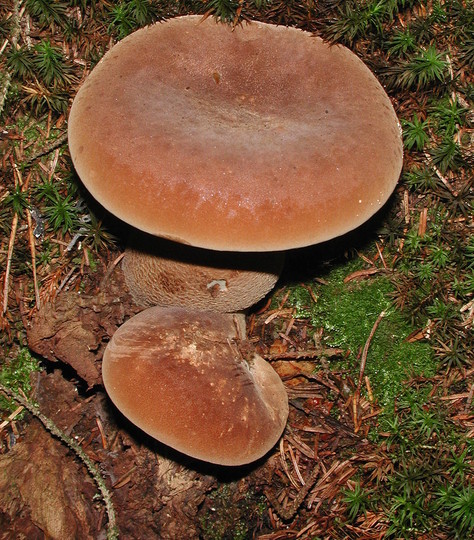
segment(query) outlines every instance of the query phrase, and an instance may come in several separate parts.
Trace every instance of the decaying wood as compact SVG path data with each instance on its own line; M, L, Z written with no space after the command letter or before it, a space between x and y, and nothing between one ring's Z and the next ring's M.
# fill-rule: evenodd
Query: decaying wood
M114 281L109 281L106 287L95 295L87 295L72 291L61 291L52 302L44 303L26 324L28 344L33 351L52 362L61 362L72 367L80 378L84 380L90 387L101 383L100 367L103 351L108 341L115 331L124 321L137 312L137 308L132 304L123 284L120 270L118 267L114 273Z
M15 445L6 455L0 456L0 518L3 538L19 538L15 534L19 531L29 539L44 538L58 539L74 538L78 540L91 540L97 537L93 525L97 523L98 513L90 503L95 493L95 487L91 481L84 482L84 477L88 478L81 466L66 457L67 451L59 442L54 440L38 423L32 421L23 441Z

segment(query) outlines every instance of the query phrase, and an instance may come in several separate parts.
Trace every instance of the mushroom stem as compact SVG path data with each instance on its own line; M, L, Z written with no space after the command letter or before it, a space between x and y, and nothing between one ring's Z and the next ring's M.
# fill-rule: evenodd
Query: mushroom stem
M122 265L127 285L136 303L142 307L161 306L176 306L223 312L234 312L243 310L256 303L272 290L282 271L285 256L284 252L260 253L247 253L219 252L180 244L135 231L130 238Z

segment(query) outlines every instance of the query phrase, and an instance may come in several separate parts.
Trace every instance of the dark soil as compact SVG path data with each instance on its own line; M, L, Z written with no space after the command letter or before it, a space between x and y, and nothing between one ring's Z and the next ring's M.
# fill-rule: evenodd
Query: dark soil
M354 434L349 415L331 416L331 409L336 402L343 409L348 390L348 382L328 373L314 377L315 358L339 351L321 351L307 337L304 322L294 320L292 330L293 347L278 336L289 314L265 311L249 317L250 338L265 357L274 359L273 365L287 384L291 404L289 424L277 450L261 461L248 467L226 468L199 462L180 454L150 438L126 420L109 400L101 384L100 368L103 351L110 337L121 324L139 310L133 303L124 285L120 267L111 264L101 280L84 278L86 292L65 290L25 322L30 349L45 358L47 369L37 375L35 397L42 412L82 447L98 468L111 491L121 538L191 539L196 538L232 538L238 528L245 529L245 538L293 538L308 526L308 534L327 529L339 510L333 506L335 494L356 471L350 460L343 457L357 454L357 449L367 451L369 445L363 436ZM50 435L38 421L23 422L17 438L11 433L10 451L0 457L0 538L49 538L58 539L106 538L107 517L93 481L86 468L64 444Z

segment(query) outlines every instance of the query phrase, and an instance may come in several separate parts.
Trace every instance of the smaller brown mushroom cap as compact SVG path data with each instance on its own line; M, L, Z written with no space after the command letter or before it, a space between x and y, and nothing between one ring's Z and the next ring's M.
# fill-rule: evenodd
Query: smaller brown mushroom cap
M272 290L282 271L284 260L284 252L260 253L240 253L218 252L187 246L148 235L136 233L132 238L126 251L122 266L127 285L136 303L142 307L161 306L177 306L221 312L233 312L243 310L256 303Z
M280 378L270 365L255 353L247 352L249 345L243 339L245 323L243 315L236 315L194 311L178 308L152 307L136 315L119 328L107 346L103 361L103 380L109 396L122 413L145 432L164 443L190 456L212 463L235 466L249 463L262 457L275 445L282 433L288 416L287 394Z

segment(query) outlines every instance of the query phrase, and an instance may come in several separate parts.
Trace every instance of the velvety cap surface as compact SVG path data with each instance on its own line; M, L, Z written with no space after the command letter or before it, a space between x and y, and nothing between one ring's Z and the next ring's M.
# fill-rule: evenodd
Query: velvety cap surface
M244 316L194 311L181 308L152 307L136 315L118 329L106 348L103 361L103 378L106 389L113 402L127 418L151 436L184 453L202 460L223 465L239 465L251 462L263 456L275 445L282 433L288 416L287 394L281 379L269 364L255 354L243 352L240 346L246 346L241 336L246 333Z
M118 217L151 234L210 249L242 251L273 251L314 244L338 236L363 223L386 202L398 179L402 164L402 143L399 125L390 101L379 82L359 58L343 46L331 46L301 30L260 23L245 24L235 28L198 16L187 16L169 20L135 32L113 47L94 69L75 97L69 120L69 145L77 172L94 197Z

